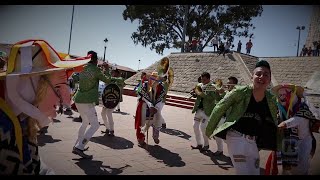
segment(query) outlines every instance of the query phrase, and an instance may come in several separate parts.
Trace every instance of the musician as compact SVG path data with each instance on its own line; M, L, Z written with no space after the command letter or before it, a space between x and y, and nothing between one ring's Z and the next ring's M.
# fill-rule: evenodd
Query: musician
M112 114L115 108L109 109L103 106L102 108L101 115L104 122L105 128L106 126L106 131L102 131L100 132L104 133L109 136L113 137L114 135L114 127L113 116ZM114 69L116 70L112 70L112 77L119 77L119 79L114 83L119 86L120 92L120 98L117 108L119 105L121 101L122 103L122 90L124 86L125 85L124 80L121 76L120 78L120 73L118 69ZM113 81L114 80L110 81L113 82ZM120 111L120 108L119 109Z
M245 86L237 86L221 100L217 104L210 115L208 125L206 129L206 134L208 137L217 136L226 140L228 151L237 174L245 174L260 175L260 160L258 148L268 150L280 149L282 145L276 143L282 140L276 136L281 134L277 130L277 107L275 98L267 88L271 81L271 71L269 63L266 61L262 60L257 62L252 77L253 84ZM232 108L224 123L220 126L217 126L222 117L230 108Z
M115 71L114 69L112 73L114 74L111 76L116 77L117 77L122 80L117 81L116 84L119 86L120 90L120 100L116 108L117 108L116 110L117 112L121 112L120 107L120 103L123 102L123 89L125 86L124 78L121 77L121 74L119 70L117 69L115 69Z
M166 94L166 90L161 77L158 76L158 72L154 72L150 75L146 75L147 80L142 79L141 86L137 91L139 100L138 101L135 118L135 122L136 136L140 147L145 147L146 144L145 139L145 134L148 135L148 131L149 127L153 126L153 134L152 136L155 143L159 144L160 140L159 139L159 133L161 126L162 121L160 113L157 113L160 111L164 104L162 101Z
M223 97L234 88L235 85L238 84L238 79L235 77L231 76L227 78L229 79L228 80L227 85L224 86L226 88L221 95ZM217 150L214 154L214 155L219 156L219 155L223 155L223 139L222 139L219 137L215 136L215 138L217 145ZM222 117L218 125L219 127L223 122L224 124L227 114L229 114L231 109L229 109L226 114ZM221 82L221 86L223 86L223 85Z
M165 89L165 95L162 100L161 106L159 106L158 110L158 114L161 119L162 123L162 126L161 126L164 130L167 126L166 125L166 123L161 113L162 113L162 109L165 104L166 98L166 96L173 83L174 77L174 72L172 68L171 66L170 68L170 62L169 58L165 57L161 59L157 67L158 76L160 77Z
M193 108L192 113L196 113L195 114L193 125L194 132L197 145L195 146L191 146L193 150L194 149L199 149L200 151L204 151L209 149L209 142L208 138L205 134L205 130L208 123L208 118L217 101L221 98L218 92L215 91L215 87L214 86L210 81L210 74L207 72L203 72L201 75L201 83L198 84L194 90L197 98L195 104ZM202 139L201 137L201 133L202 135Z
M73 149L72 153L76 154L84 158L92 159L93 156L85 154L84 151L85 146L93 135L99 128L99 124L97 114L95 109L95 105L99 104L99 94L98 92L99 80L106 83L110 83L112 79L117 79L119 78L109 77L104 75L101 69L97 67L97 53L93 51L89 51L87 55L91 55L91 61L86 65L84 67L83 71L79 75L79 88L75 95L74 95L73 99L82 119L82 123L79 129L78 134L78 138ZM86 128L90 123L89 129Z

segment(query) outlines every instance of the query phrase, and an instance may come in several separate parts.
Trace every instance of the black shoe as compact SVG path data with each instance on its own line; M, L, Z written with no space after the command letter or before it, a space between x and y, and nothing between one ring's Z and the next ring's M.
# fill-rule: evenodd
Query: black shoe
M202 145L193 146L191 145L192 150L193 149L197 149L201 150L202 149Z
M106 131L101 131L101 133L105 133L105 134L109 135L110 132L109 129L106 129Z
M113 137L114 137L114 131L110 131L110 134L109 132L108 136Z
M163 123L162 126L163 129L166 129L166 123Z
M216 151L214 154L214 156L219 156L223 155L223 151Z
M120 112L120 109L118 109L115 111Z
M205 146L204 147L203 145L202 150L206 150L205 151L209 149L209 145Z
M159 144L160 140L158 138L154 138L154 140L155 144Z
M42 128L38 131L41 135L42 134L48 133L48 126Z
M84 153L84 150L81 150L75 147L73 147L72 153L75 154L76 154L82 157L83 158L87 159L91 159L94 157L92 155L88 155Z
M203 146L200 150L200 152L205 152L209 150L209 145L205 146Z

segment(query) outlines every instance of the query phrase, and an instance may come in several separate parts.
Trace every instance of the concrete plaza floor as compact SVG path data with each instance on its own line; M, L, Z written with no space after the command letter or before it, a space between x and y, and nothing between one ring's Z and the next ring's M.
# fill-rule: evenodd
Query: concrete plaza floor
M148 148L146 149L139 147L136 140L134 126L134 118L137 100L136 97L127 96L123 96L124 100L121 104L121 113L113 113L115 132L115 137L104 136L100 131L105 129L104 125L101 125L88 144L90 148L86 153L94 155L92 160L82 159L71 152L77 137L78 130L81 124L76 118L80 115L74 112L73 116L63 115L58 115L48 129L48 133L39 135L39 139L40 155L43 161L59 175L154 175L233 175L235 172L228 154L227 146L224 144L224 156L214 156L213 154L216 150L216 142L210 139L210 150L206 153L202 153L197 150L192 150L190 145L195 145L194 133L192 128L194 114L189 110L165 105L162 112L164 118L167 124L167 129L161 130L160 137L160 144L156 145L151 136L153 130L149 129L149 135ZM315 155L312 161L310 170L311 174L320 174L320 165L319 134L315 134L318 147ZM261 163L260 161L261 172L263 172L265 163L269 152L265 151L260 151ZM100 113L102 108L98 106L96 108L100 123L103 124Z

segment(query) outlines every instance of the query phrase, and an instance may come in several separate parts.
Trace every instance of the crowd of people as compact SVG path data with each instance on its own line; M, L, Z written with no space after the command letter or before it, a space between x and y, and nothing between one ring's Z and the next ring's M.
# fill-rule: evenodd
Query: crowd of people
M300 56L319 56L320 54L320 39L319 41L315 41L312 43L312 47L310 46L309 48L304 45L300 53Z
M223 42L218 36L214 36L211 42L210 46L213 47L213 52L218 52L218 55L223 54L224 58L226 53L231 53L231 49L235 46L229 41ZM193 38L191 41L185 42L184 48L184 52L203 52L203 48L204 48L202 44L201 39ZM251 39L249 39L249 41L245 44L246 48L246 54L250 54L253 46ZM242 45L242 43L240 39L237 45L237 49L236 52L241 53Z

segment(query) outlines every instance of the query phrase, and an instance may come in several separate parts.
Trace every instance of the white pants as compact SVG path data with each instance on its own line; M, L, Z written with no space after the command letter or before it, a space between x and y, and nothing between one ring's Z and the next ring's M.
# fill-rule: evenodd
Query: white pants
M106 128L107 129L111 131L114 131L114 125L113 116L112 114L114 110L114 108L112 109L110 109L103 107L101 113L102 118L104 122L104 124Z
M208 123L208 117L204 112L203 110L197 110L197 111L194 118L193 127L195 135L195 137L197 145L202 145L201 139L200 130L203 138L204 144L203 144L204 146L208 146L209 144L209 140L205 133L206 128Z
M220 138L215 136L215 138L217 145L217 151L223 152L223 139Z
M215 138L217 145L217 151L223 152L223 139L220 138L215 136ZM222 117L219 123L218 122L218 127L224 123L226 119L224 116L223 119Z
M76 106L80 115L82 118L82 123L79 129L78 134L78 139L77 139L75 147L79 149L83 150L85 146L94 134L98 129L99 128L99 124L97 115L95 107L95 104L93 103L85 104L87 103L75 103ZM90 126L88 130L86 130L89 124L90 122Z
M159 116L156 118L160 118L161 124L164 124L165 122L165 121L162 115L162 110L165 104L166 103L161 103L163 102L157 104L157 111L156 116Z
M120 101L116 107L117 111L119 109L120 111Z
M241 135L232 131L233 130L229 130L227 133L226 138L226 142L231 159L237 175L259 175L260 173L260 161L259 152L255 140L252 140L248 139Z
M298 145L298 165L294 167L291 168L291 170L282 172L285 175L308 175L309 171L310 163L310 154L312 147L312 138L310 135L302 140L299 140Z

